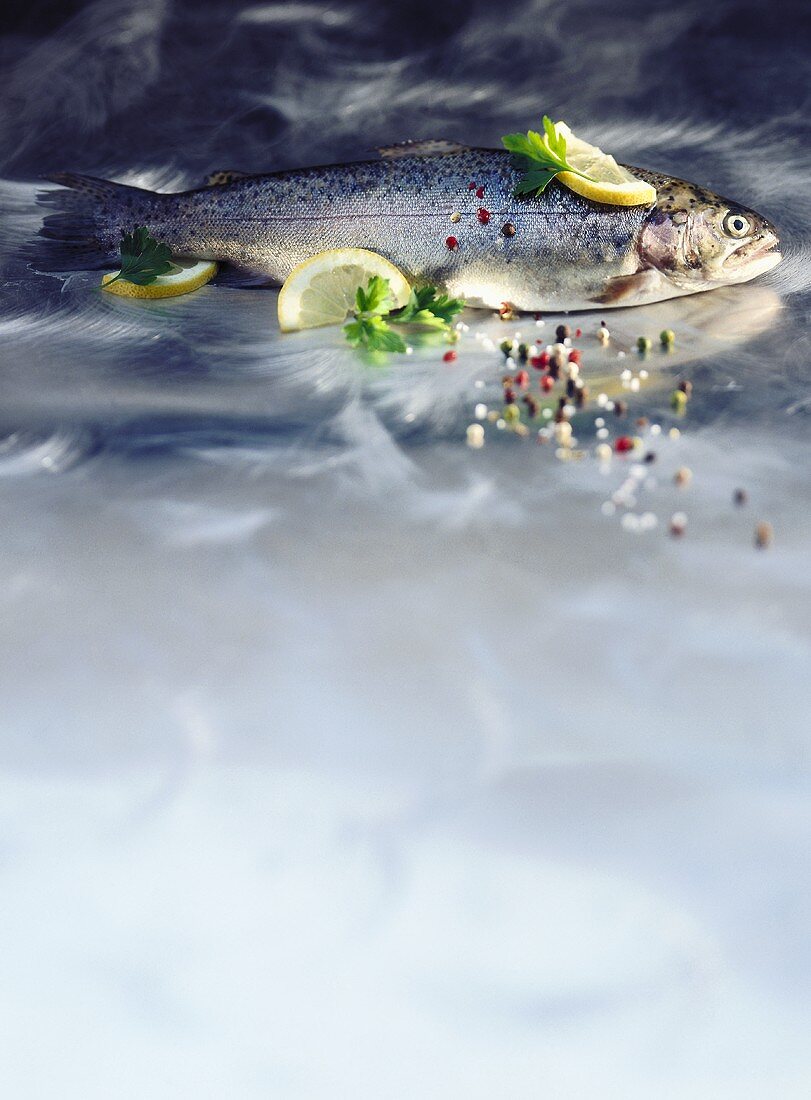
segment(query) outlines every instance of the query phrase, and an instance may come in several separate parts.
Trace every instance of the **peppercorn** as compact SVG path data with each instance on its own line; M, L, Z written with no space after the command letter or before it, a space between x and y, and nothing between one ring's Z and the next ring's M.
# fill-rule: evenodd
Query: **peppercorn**
M513 384L513 376L509 374L502 376L502 385L505 387L511 387Z
M505 388L504 393L504 399L505 403L509 405L515 403L515 391L509 388Z
M568 398L574 398L576 390L574 379L570 377L567 381L566 386L566 394Z
M547 374L541 377L540 382L541 389L545 392L550 392L554 386L554 380L552 376Z
M635 422L637 427L642 428L646 428L649 422L648 418L644 416L639 416Z
M526 389L529 385L529 373L525 370L520 370L515 376L515 384L522 388Z
M538 414L539 408L538 404L532 395L528 394L523 396L523 401L527 407L528 413L531 418L536 418Z
M589 392L587 387L584 385L577 388L576 399L576 403L577 407L582 409L585 405L589 396Z
M651 464L656 461L657 457L656 452L648 451L644 456L643 461L647 464Z
M652 340L646 336L640 336L637 341L637 348L639 352L644 354L652 348Z
M446 247L450 250L454 250L458 248L458 241L456 237L451 235L446 238Z
M692 383L688 380L684 380L679 383L679 390L684 393L686 398L688 399L691 397L693 388Z
M506 405L505 406L502 414L505 420L509 423L515 423L520 417L520 409L514 402Z
M461 213L458 211L454 211L450 216L450 221L453 223L458 223L461 219Z
M569 325L562 324L556 327L556 340L561 343L572 334Z
M504 340L499 343L499 348L505 356L509 356L512 351L512 342L508 340Z
M766 549L771 545L773 538L773 529L771 524L762 520L757 525L755 531L755 546L759 549Z
M576 349L571 349L568 354L568 360L573 363L580 364L581 362L581 354L580 350Z
M684 413L686 409L688 399L686 394L680 388L672 392L670 399L670 403L671 407L676 413L680 415Z
M513 223L508 221L503 225L501 230L502 234L506 237L510 237L514 236L516 232L516 228Z
M453 350L448 350L443 356L443 361L448 362L454 362L457 358L457 353Z
M735 505L742 506L748 502L748 495L745 489L740 488L735 491L733 498Z
M617 453L626 453L634 449L634 442L632 438L628 436L619 436L614 442L614 448Z
M672 347L675 341L675 335L674 330L663 330L660 334L660 340L662 345L666 347Z
M519 359L522 363L526 363L528 358L529 349L525 343L520 343L518 347L518 355Z
M674 475L674 483L680 487L685 487L689 485L692 479L692 472L688 467L682 466L677 469Z
M489 223L491 216L490 212L485 208L479 207L477 211L477 216L478 220L482 225L486 225Z
M627 413L627 404L620 400L615 400L613 411L616 417L620 418L625 416Z
M669 528L670 534L674 537L680 537L684 535L687 525L687 516L683 513L679 512L674 514L671 518Z
M544 351L537 355L532 357L530 361L533 367L538 370L543 370L548 367L550 360L550 354Z

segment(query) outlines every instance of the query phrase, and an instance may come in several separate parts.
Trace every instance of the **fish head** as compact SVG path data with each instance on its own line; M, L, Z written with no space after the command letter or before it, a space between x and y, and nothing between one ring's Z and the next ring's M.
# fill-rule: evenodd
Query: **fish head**
M640 256L645 264L656 269L682 292L697 291L751 280L776 266L782 260L776 228L757 212L689 183L666 177L656 177L657 203L648 215L639 238Z

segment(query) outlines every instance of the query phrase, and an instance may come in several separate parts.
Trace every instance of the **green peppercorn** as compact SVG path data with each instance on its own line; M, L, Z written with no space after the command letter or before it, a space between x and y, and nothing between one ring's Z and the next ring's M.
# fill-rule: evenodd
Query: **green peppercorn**
M509 404L504 407L502 414L503 418L509 423L514 423L520 419L520 407L516 404Z
M506 357L512 354L512 342L508 340L504 340L500 342L499 347L502 352Z
M684 413L686 409L688 401L687 395L681 389L677 389L672 392L670 399L670 403L671 407L676 413L680 415Z
M523 363L527 362L528 356L528 346L524 343L520 343L518 347L518 353L519 361Z
M663 330L660 334L660 338L661 344L665 347L671 347L675 342L675 335L674 330Z
M637 348L640 353L647 353L652 347L652 341L650 337L644 336L640 336L637 341Z

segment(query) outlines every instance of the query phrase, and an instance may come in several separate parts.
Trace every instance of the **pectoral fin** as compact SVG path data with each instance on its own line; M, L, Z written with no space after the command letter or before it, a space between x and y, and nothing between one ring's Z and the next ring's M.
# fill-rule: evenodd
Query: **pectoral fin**
M615 277L607 280L603 290L600 294L592 299L595 303L606 305L632 305L638 302L650 300L651 295L655 294L660 285L662 278L661 272L649 267L633 274Z

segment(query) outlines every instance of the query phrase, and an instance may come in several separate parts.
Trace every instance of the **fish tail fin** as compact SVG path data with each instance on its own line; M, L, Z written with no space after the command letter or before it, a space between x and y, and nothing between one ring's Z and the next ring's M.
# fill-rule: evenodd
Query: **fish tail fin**
M127 232L137 225L145 224L157 194L142 189L93 177L64 172L46 175L43 179L59 184L67 190L49 190L38 193L38 202L42 206L56 211L45 217L37 239L27 247L26 256L31 266L40 271L88 270L109 266L118 254L122 226Z

